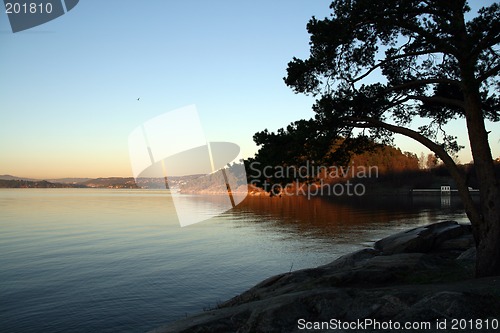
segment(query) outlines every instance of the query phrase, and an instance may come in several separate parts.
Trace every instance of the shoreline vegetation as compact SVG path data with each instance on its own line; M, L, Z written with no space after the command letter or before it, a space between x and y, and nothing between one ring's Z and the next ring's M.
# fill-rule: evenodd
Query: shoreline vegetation
M231 188L231 192L240 193L247 192L249 196L278 197L282 196L331 197L360 197L366 195L410 195L413 189L431 189L439 191L442 185L450 186L451 195L455 195L456 184L445 168L440 166L430 169L416 169L395 171L380 169L373 172L374 166L353 166L353 171L343 169L343 174L334 171L333 174L342 176L329 177L332 173L325 172L315 179L307 181L283 177L284 181L279 183L267 183L266 179L259 178L247 173L248 179L248 187L240 184L237 188ZM209 179L205 181L200 178L182 183L180 187L180 193L191 194L224 194L228 191L215 182L211 184ZM477 182L474 175L473 166L467 165L463 167L465 173L469 174L468 183L471 189L477 189ZM359 177L360 172L363 175L376 175L375 177L365 176ZM500 163L497 171L500 173Z
M345 255L327 265L283 273L269 278L237 296L218 304L213 309L181 319L165 326L155 329L150 333L240 332L325 332L333 330L356 332L390 332L408 329L409 324L414 331L437 332L496 332L500 326L500 276L474 279L475 248L470 226L451 221L445 221L393 234L376 242L373 247Z

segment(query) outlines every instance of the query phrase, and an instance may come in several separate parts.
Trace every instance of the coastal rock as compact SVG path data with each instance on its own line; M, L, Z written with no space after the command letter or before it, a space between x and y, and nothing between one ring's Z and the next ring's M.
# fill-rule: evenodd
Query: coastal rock
M237 332L241 333L286 332L312 332L300 328L300 319L310 322L329 322L333 319L342 322L368 321L410 323L416 322L434 324L439 320L449 320L449 318L497 318L500 311L499 296L491 294L491 290L498 290L499 277L442 284L418 285L398 285L391 287L363 288L319 288L277 296L264 300L256 301L232 307L205 312L179 321L151 332L158 333ZM369 327L352 332L372 332L377 330ZM452 330L430 330L424 331L435 332L452 332ZM327 332L332 330L324 329L313 332ZM469 333L474 330L464 330Z
M157 333L178 332L236 332L240 333L261 332L309 332L300 325L306 322L326 323L325 327L312 331L319 332L333 331L328 325L332 319L339 321L377 320L381 322L429 322L435 325L437 321L452 318L500 318L500 277L473 279L473 267L470 263L471 250L465 249L471 242L470 226L463 226L450 221L413 229L386 238L376 243L375 249L366 249L346 255L326 265L277 275L267 279L239 295L218 305L216 309L186 318L153 331ZM367 327L349 332L378 331ZM434 327L427 332L447 332Z
M336 269L350 268L376 256L380 254L380 251L371 248L367 248L342 256L333 262L326 265L319 267L326 267Z
M437 250L444 242L454 239L466 234L470 234L471 230L469 225L461 225L453 221L446 221L412 229L389 236L380 240L375 243L375 248L385 254L406 253L416 252L419 253L425 253Z
M476 249L477 248L473 247L469 249L468 249L458 256L456 260L460 260L464 261L475 262L476 258Z
M475 242L473 237L472 234L466 234L460 237L447 240L443 242L439 245L439 249L442 250L457 250L464 251L469 249L475 246Z

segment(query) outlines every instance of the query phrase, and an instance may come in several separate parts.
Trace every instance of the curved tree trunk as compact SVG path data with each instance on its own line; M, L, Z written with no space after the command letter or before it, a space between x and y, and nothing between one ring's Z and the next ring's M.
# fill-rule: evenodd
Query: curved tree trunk
M500 193L499 189L500 185L495 173L495 168L488 140L488 134L485 127L479 93L466 90L464 94L466 107L465 106L466 119L470 144L480 191L480 223L473 223L473 228L477 251L476 272L477 277L500 275Z
M456 183L457 188L465 208L466 213L472 225L477 250L476 271L476 277L480 277L500 275L500 197L499 182L495 174L495 170L482 114L480 99L469 97L466 101L467 123L477 177L479 182L480 198L480 207L475 207L467 187L464 176L459 171L455 163L443 148L417 132L410 129L385 123L371 118L365 118L347 117L350 126L359 127L378 127L407 136L421 143L435 153L442 159Z
M458 53L457 59L459 64L464 102L464 109L470 145L480 192L480 222L471 221L477 249L476 270L476 277L500 275L500 184L495 174L495 169L484 121L480 91L481 80L475 74L478 53L473 49L471 36L467 32L463 11L457 8L453 16L455 25L457 29L456 42Z

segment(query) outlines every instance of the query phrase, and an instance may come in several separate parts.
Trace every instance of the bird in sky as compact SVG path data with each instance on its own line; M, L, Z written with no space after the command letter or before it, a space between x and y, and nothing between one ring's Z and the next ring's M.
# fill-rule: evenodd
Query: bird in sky
M140 99L140 98L141 97L137 98L137 101L141 100Z

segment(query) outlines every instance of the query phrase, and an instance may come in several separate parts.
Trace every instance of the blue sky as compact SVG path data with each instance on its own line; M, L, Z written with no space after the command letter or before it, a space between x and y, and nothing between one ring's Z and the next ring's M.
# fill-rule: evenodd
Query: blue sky
M23 32L12 34L5 12L0 13L0 155L0 173L34 178L132 176L128 153L128 135L135 127L160 114L192 104L196 105L208 141L230 141L241 146L243 157L252 156L257 149L252 140L253 134L266 128L275 130L295 120L311 117L313 98L294 94L283 82L287 64L294 56L302 58L308 57L308 37L305 26L312 15L322 18L329 14L329 1L286 0L270 1L192 1L149 0L140 2L125 0L82 0L73 10L55 20ZM419 153L428 151L410 140L397 139L396 143L401 149ZM498 124L489 126L494 136L492 143L494 156L500 155L500 130ZM464 127L459 124L449 127L459 135L465 132ZM468 149L461 154L462 163L470 161Z

